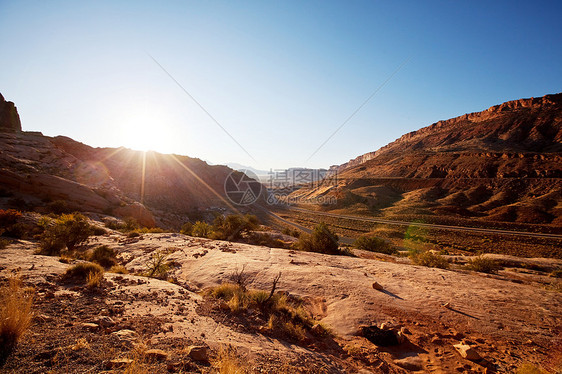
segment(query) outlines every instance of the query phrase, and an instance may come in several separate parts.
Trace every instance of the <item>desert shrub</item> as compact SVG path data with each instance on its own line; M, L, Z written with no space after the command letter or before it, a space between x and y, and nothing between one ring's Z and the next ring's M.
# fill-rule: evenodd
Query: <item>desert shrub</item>
M264 330L274 335L300 342L304 340L309 332L318 336L325 336L330 333L321 327L312 329L316 322L309 315L302 305L302 300L294 297L289 300L286 295L275 291L281 274L278 274L273 280L272 286L269 291L248 289L238 284L232 283L224 283L218 286L205 291L203 295L222 300L232 313L258 313L263 321L267 321L264 325L259 327L260 332Z
M161 279L165 279L167 277L167 273L169 269L169 265L167 261L167 254L161 251L157 251L152 254L146 266L146 270L145 275L149 277Z
M232 214L225 217L221 216L216 217L213 223L212 229L213 233L212 238L214 239L234 241L239 239L246 233L259 227L259 221L255 215L244 215L246 216Z
M192 235L193 225L191 222L187 222L183 224L180 230L180 233L186 235Z
M109 270L109 272L119 274L127 274L129 273L127 269L122 265L113 265Z
M284 229L283 227L282 233L285 235L291 236L297 238L299 238L300 234L300 231L296 229L293 229L285 227Z
M115 219L105 219L104 222L104 226L107 228L114 230L121 230L125 228L125 225L117 220Z
M8 280L8 285L0 288L0 364L2 364L15 347L18 341L31 324L33 296L29 289L23 289L20 279L13 277Z
M382 239L375 237L367 237L363 236L354 241L354 245L356 248L364 250L382 253L387 254L393 254L397 252L396 248L394 247L388 242Z
M18 219L22 216L21 212L18 211L13 209L8 209L6 210L0 209L0 228L5 228L14 224L17 223Z
M313 230L311 234L305 234L301 235L296 245L300 250L328 254L344 254L340 250L338 241L339 239L337 234L333 233L325 223L319 223Z
M481 256L478 256L468 261L466 268L474 271L488 273L497 273L501 269L501 265L496 261L492 259Z
M47 204L47 210L52 213L59 215L72 213L75 209L68 204L65 200L57 200Z
M414 264L419 265L438 268L447 269L449 266L447 259L440 255L430 252L431 251L417 252L413 251L410 256Z
M272 248L285 248L286 246L284 242L280 240L273 237L267 233L253 232L248 235L246 242L250 244L264 246Z
M0 239L0 249L4 249L5 248L11 243L10 240L5 239L1 238Z
M116 259L116 253L113 249L106 245L102 245L95 248L90 254L88 260L92 262L96 263L106 268L108 268L116 264L117 260Z
M197 221L193 226L192 231L192 236L201 237L209 237L212 232L212 229L210 225L205 222L201 221Z
M103 228L98 226L92 226L92 234L95 236L101 236L106 234L107 232L108 231Z
M131 231L140 228L140 226L138 222L135 218L131 217L127 217L124 221L124 227L123 229L127 231Z
M30 232L34 231L35 227L33 225L22 223L24 222L19 222L7 227L2 235L5 236L14 238L18 239L22 239L26 237L27 233Z
M97 272L103 275L104 269L98 264L87 262L81 262L67 269L63 276L63 279L68 280L77 280L82 283L87 283Z
M58 255L65 246L71 251L76 245L81 243L87 239L92 233L91 227L84 216L80 214L63 214L61 217L55 220L54 224L47 227L41 237L41 253L51 255Z

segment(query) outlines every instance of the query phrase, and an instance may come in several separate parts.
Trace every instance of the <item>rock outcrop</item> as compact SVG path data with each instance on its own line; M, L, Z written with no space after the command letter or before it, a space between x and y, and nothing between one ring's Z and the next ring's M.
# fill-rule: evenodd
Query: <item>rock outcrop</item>
M22 130L20 118L16 108L13 102L6 101L0 93L0 131L7 132L21 132Z

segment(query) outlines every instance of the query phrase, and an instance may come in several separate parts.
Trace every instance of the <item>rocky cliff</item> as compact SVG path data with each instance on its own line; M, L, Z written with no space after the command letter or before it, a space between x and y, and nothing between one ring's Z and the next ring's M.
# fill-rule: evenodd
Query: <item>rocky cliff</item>
M0 93L0 131L5 132L21 132L22 130L20 119L16 108L13 102L6 101Z

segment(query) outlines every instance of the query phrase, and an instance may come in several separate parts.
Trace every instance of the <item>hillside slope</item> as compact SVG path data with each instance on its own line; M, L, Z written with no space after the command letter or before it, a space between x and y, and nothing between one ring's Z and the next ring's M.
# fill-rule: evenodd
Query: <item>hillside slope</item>
M142 225L153 226L159 222L175 226L185 222L186 216L215 209L232 210L224 191L224 184L230 172L239 173L225 166L212 166L201 160L184 156L162 154L155 152L141 152L123 148L94 148L63 136L47 137L38 132L22 132L18 114L14 104L3 100L1 104L0 143L0 207L46 210L53 201L64 201L68 208L123 217L134 216Z
M543 97L510 101L476 113L472 113L437 123L405 135L377 151L362 155L344 164L330 168L337 173L338 184L329 189L301 189L292 196L306 201L321 194L338 197L338 204L326 208L397 217L406 215L431 216L447 216L494 221L562 225L562 114L562 93Z

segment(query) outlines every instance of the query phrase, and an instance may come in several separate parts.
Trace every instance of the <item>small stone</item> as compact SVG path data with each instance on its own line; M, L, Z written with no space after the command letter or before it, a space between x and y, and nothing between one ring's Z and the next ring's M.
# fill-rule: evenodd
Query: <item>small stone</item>
M320 324L314 324L311 329L311 332L315 335L322 335L325 330L324 329Z
M145 352L145 355L147 359L157 361L163 361L167 360L168 356L168 353L160 349L150 349Z
M419 356L415 355L416 356L409 356L401 359L395 360L394 361L395 364L407 370L412 371L419 371L423 370L422 361Z
M382 290L384 289L383 286L378 283L379 282L374 282L372 285L373 289L378 290Z
M386 323L381 323L380 328L382 330L387 330L391 328L390 324Z
M113 326L116 324L115 322L112 318L105 316L98 319L99 326L100 325L105 328Z
M452 308L451 307L449 302L448 302L444 304L441 306L448 309Z
M110 360L105 363L106 368L109 369L123 368L131 364L134 360L125 358L120 358L118 359L114 359Z
M81 326L86 329L90 331L94 331L98 330L100 326L98 324L94 323L82 323Z
M190 358L196 361L199 361L204 362L208 361L208 356L207 347L203 346L191 346L189 347L188 348L188 354Z
M406 327L401 327L400 332L403 334L411 334L411 331Z
M112 333L111 335L116 336L118 339L127 341L131 341L136 339L137 338L137 334L135 331L127 329L123 329Z
M401 344L405 342L406 341L406 337L404 335L401 331L397 331L399 332L396 332L396 336L399 344Z
M467 345L461 343L459 344L452 345L459 353L462 357L472 361L480 360L481 356L477 353L475 349Z

